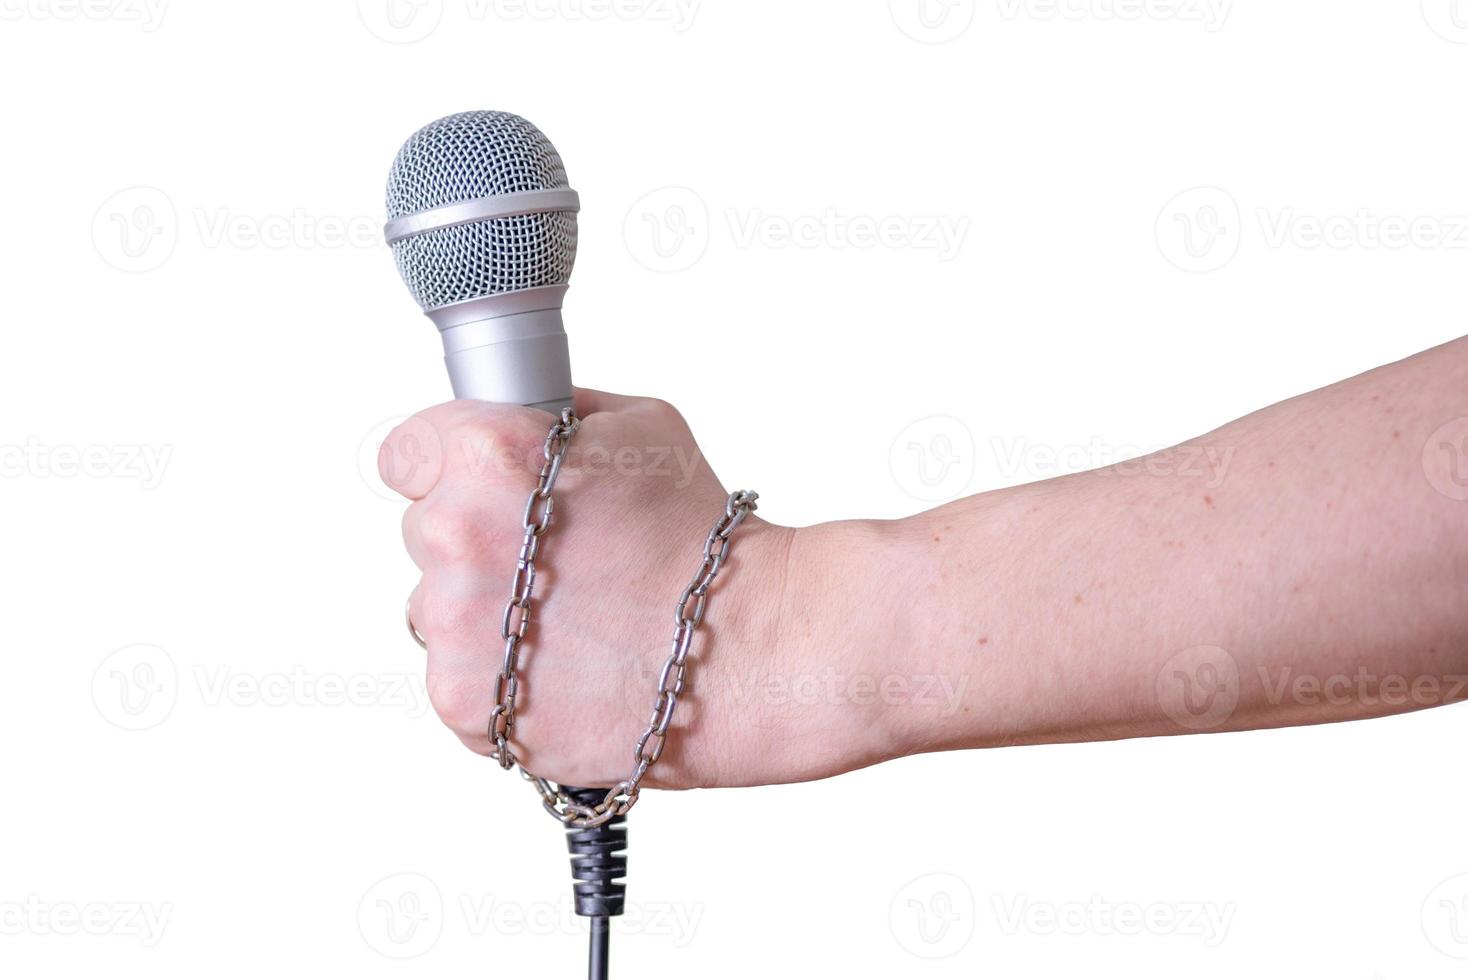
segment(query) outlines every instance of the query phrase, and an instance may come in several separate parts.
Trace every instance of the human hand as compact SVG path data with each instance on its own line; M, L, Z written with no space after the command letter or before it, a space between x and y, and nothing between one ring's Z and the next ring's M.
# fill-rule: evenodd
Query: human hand
M697 565L707 533L728 498L680 415L666 402L582 390L575 397L581 420L556 486L554 523L541 550L529 633L522 645L513 750L528 769L560 783L609 786L627 777L650 710L674 625L673 607ZM428 691L438 715L475 753L493 754L488 727L503 650L499 627L521 541L524 500L535 484L551 416L538 410L457 400L429 409L397 427L384 444L379 464L384 480L412 501L402 524L407 551L424 574L410 601L411 618L428 644ZM756 784L828 775L868 760L844 761L854 742L839 706L795 712L758 696L762 683L798 646L779 635L787 570L796 533L750 516L735 534L728 562L711 591L708 615L695 637L688 679L663 756L644 784L667 787ZM813 725L829 742L829 751L812 751L808 735Z

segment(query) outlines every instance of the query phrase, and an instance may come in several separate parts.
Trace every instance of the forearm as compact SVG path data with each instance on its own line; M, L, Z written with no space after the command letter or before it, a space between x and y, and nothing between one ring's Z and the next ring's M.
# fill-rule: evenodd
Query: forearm
M900 522L833 524L801 531L796 549L802 580L786 610L787 628L815 658L823 642L849 643L839 659L853 672L888 685L860 715L865 760L931 749L1081 740L1314 723L1403 711L1468 698L1468 506L1433 485L1454 487L1453 452L1427 442L1444 424L1468 413L1468 340L1462 340L1253 414L1177 449L1124 465L976 496Z

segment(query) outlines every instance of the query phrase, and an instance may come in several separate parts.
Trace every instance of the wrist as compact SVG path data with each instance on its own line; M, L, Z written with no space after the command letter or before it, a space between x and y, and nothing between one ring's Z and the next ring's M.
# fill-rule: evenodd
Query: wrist
M912 652L914 607L906 585L913 570L906 521L842 521L792 531L780 600L778 643L765 664L769 675L767 716L785 727L800 758L787 764L796 779L821 778L908 755L910 720L900 717L912 704L904 665Z
M942 650L933 643L934 567L922 545L930 533L918 517L902 521L847 521L796 529L775 526L752 518L741 528L728 569L727 592L710 603L711 644L707 647L699 689L718 722L703 730L716 757L700 768L704 785L751 785L819 779L934 748L959 721L970 685L943 665Z

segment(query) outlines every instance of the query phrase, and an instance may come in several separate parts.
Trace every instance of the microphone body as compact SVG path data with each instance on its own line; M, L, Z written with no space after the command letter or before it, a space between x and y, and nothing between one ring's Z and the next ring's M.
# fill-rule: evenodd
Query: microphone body
M450 115L418 130L400 149L388 177L386 237L406 285L440 333L455 397L532 406L558 414L573 403L568 346L560 312L576 254L578 197L568 184L561 158L547 138L527 120L509 113L482 111ZM578 915L591 918L590 977L606 977L610 918L624 910L626 829L620 816L596 828L568 830ZM561 787L561 793L583 805L595 805L606 797L608 790Z

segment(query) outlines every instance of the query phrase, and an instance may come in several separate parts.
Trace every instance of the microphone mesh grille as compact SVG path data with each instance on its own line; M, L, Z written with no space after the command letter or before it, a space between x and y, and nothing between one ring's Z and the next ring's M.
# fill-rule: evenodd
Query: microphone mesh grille
M428 125L409 138L397 155L387 181L387 210L389 219L440 206L488 196L569 187L564 166L554 146L532 123L512 113L476 111L451 115ZM577 242L576 213L554 212L486 220L427 232L398 241L392 246L398 269L417 302L425 310L505 292L568 283L574 262Z

